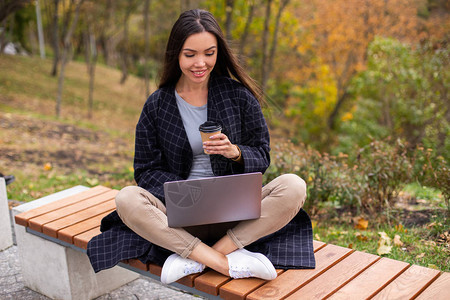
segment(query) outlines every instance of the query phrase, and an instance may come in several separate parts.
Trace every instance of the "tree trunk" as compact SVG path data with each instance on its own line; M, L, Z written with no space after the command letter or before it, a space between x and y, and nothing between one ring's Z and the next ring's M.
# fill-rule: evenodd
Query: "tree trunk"
M150 31L149 24L149 16L150 0L145 0L144 5L144 12L143 10L144 18L144 38L145 42L144 51L144 73L145 89L145 93L146 97L150 94L149 79L148 61L149 53L149 29Z
M262 92L264 93L266 89L267 78L267 68L268 48L269 28L271 13L271 6L272 0L266 0L266 9L264 25L262 43L262 51L261 72L261 84Z
M112 36L115 30L114 20L116 1L112 0L106 0L106 29L102 37L101 36L103 46L103 50L105 61L108 66L113 66L113 56L114 48L112 38Z
M271 47L267 64L268 66L265 73L266 75L264 79L265 80L263 83L264 87L268 86L267 85L267 81L270 77L270 72L271 72L278 42L278 38L279 26L282 13L288 4L290 0L283 0L280 4L275 21L275 26L272 40Z
M255 1L251 0L253 1L250 1L249 10L247 17L246 22L243 33L241 37L240 43L239 46L239 59L241 64L243 63L244 59L244 48L246 45L249 32L251 23L252 23L254 14Z
M0 54L2 54L3 53L7 43L6 40L6 30L2 30L1 34L0 35ZM6 28L7 18L5 18L1 23L2 28L4 29Z
M64 44L61 62L61 68L60 73L58 79L58 86L56 104L56 117L59 118L61 113L62 92L63 88L64 76L65 68L68 61L69 53L71 46L71 38L76 25L78 22L79 13L81 5L84 0L79 0L76 6L75 10L75 14L74 18L66 35L65 34Z
M121 62L122 76L120 82L120 84L124 84L126 81L128 77L128 59L129 47L128 43L129 43L128 39L129 33L129 18L131 14L132 8L133 10L134 1L129 1L124 16L123 30L124 34L120 53L121 55Z
M231 41L232 39L231 33L232 17L233 10L235 2L235 0L225 0L225 6L226 14L225 27L226 37L227 41Z
M27 4L31 2L31 0L4 0L0 1L0 23L1 23L10 15L14 13L25 6Z
M39 43L40 57L43 59L45 59L45 51L44 38L42 22L42 16L41 11L40 4L39 0L36 0L36 17L37 23L38 37Z
M58 71L58 65L60 57L59 48L59 7L59 0L54 0L54 11L52 23L52 46L54 54L53 60L53 64L51 74L51 76L55 77L57 75Z
M92 120L93 110L93 101L94 103L93 96L94 90L95 74L96 64L98 55L97 55L95 35L92 33L90 29L89 30L89 42L88 42L90 50L89 71L89 87L88 108L88 118Z

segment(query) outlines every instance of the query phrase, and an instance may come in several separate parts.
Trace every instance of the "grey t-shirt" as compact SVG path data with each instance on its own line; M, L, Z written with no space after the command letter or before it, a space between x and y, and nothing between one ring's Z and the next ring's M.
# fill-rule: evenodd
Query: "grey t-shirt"
M195 179L215 176L214 175L211 166L209 155L205 154L203 151L203 146L201 136L199 130L198 131L199 126L207 120L207 106L206 104L200 107L195 106L188 103L178 94L175 89L175 94L178 106L186 133L193 152L193 164L188 179Z

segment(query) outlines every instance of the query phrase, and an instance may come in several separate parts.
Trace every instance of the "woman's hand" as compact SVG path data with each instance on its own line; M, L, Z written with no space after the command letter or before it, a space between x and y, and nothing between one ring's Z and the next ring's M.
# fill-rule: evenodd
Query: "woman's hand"
M237 159L240 155L240 151L237 146L231 143L226 135L222 133L211 136L209 141L203 143L203 147L208 154L218 154L230 159Z

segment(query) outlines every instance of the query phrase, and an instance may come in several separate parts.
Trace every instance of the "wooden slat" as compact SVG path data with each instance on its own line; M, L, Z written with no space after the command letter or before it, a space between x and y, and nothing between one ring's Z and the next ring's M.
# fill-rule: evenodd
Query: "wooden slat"
M74 237L92 229L98 227L104 217L114 210L113 208L91 218L86 219L79 222L75 224L62 229L57 231L57 238L65 242L72 244L74 243Z
M115 209L115 203L114 199L110 199L110 200L77 212L73 214L67 215L56 220L43 225L42 228L42 232L47 235L53 237L58 238L58 232L63 229L76 224L82 221L89 219L98 215L105 212L109 212Z
M425 300L429 299L436 300L447 300L449 299L450 291L450 273L446 272L440 275L428 288L417 297L417 300Z
M113 199L118 192L117 190L111 190L99 195L82 201L80 201L53 211L47 213L31 219L29 219L28 223L30 228L38 232L42 232L43 226L48 223L52 222L66 216L99 204L100 203Z
M112 189L102 186L97 186L87 190L73 195L41 206L19 214L15 216L15 222L20 225L25 226L29 226L28 220L58 209L89 198L90 198L104 193Z
M377 294L371 299L413 299L427 287L434 280L440 275L440 271L415 265L413 265L404 272L392 282L381 291ZM450 296L450 289L449 294Z
M231 280L231 278L222 274L219 273L213 270L211 270L199 276L195 279L194 284L195 288L206 293L217 296L219 292L220 287L226 283Z
M264 285L252 293L248 295L247 299L280 299L288 296L327 270L350 254L353 250L346 248L328 244L327 245L315 253L316 263L316 269L294 270L288 270L273 280Z
M208 271L205 271L201 273L191 274L180 279L176 282L182 284L189 287L194 287L195 283L194 283L196 278L201 275L206 273Z
M219 289L219 293L222 298L228 300L238 300L245 299L247 295L258 288L266 283L267 281L262 279L256 278L247 278L245 279L234 279L224 285ZM277 276L285 272L285 270L277 269Z
M350 282L335 293L328 299L366 299L371 297L377 293L409 267L408 263L386 258L383 257Z
M154 264L149 264L149 272L152 274L159 276L161 276L162 267L158 265Z
M267 281L261 279L253 278L243 280L241 279L236 280L232 280L221 287L219 293L222 298L227 299L245 299L246 296L267 282ZM314 240L313 243L314 253L327 245L323 242ZM278 277L284 270L277 270Z
M78 235L74 237L74 245L78 247L86 250L88 242L94 237L100 234L101 233L100 228L100 226L97 227L92 229L88 231Z
M313 240L313 244L314 252L315 252L326 246L326 243L319 241Z
M126 263L131 266L133 267L144 271L148 271L149 267L148 265L141 262L140 260L136 259L129 259Z
M357 251L355 251L347 257L306 285L286 299L323 299L329 296L347 283L375 262L381 258L379 256Z

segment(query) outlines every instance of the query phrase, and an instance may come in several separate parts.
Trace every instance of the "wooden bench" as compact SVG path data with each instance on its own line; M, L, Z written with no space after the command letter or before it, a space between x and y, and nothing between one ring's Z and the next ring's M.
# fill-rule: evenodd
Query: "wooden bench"
M241 299L320 299L329 297L333 299L365 299L369 298L380 299L449 299L450 289L450 273L440 271L382 257L317 241L313 241L316 260L316 268L307 270L278 270L278 277L272 281L266 281L254 278L244 279L232 279L209 269L200 274L188 276L173 284L189 292L210 298ZM27 232L85 253L89 239L100 233L99 226L101 218L115 209L114 198L117 191L102 186L98 186L65 198L28 211L15 216L15 223L26 227ZM146 265L137 260L127 260L120 265L141 274L158 279L161 273L161 267L153 264Z

